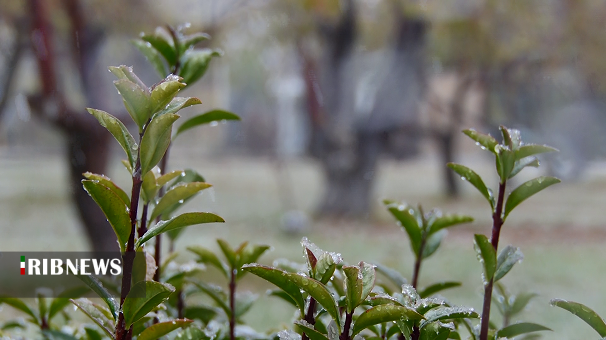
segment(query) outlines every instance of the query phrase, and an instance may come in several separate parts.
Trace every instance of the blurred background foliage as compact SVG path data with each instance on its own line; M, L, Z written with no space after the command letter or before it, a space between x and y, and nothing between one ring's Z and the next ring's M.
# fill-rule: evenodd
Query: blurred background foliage
M606 297L587 287L604 280L604 261L577 267L577 260L598 252L606 237L603 219L606 145L606 34L606 1L592 0L132 0L22 0L0 2L0 250L87 249L89 244L100 248L116 246L104 218L79 186L82 171L104 172L123 185L129 181L106 134L92 128L84 107L96 107L118 115L124 114L119 95L113 90L107 65L130 64L148 85L160 81L129 41L142 31L150 32L158 25L176 26L189 21L192 32L202 30L214 37L201 45L223 50L225 56L215 59L201 83L187 90L187 95L201 97L205 110L224 108L239 114L243 121L190 132L175 144L172 168L193 164L217 188L188 204L224 215L228 227L194 231L183 242L212 244L216 236L261 242L276 244L277 258L299 239L286 236L290 233L329 236L334 243L320 246L345 253L370 252L379 262L405 242L381 207L379 199L392 198L472 215L478 222L458 230L451 252L472 258L471 235L489 224L481 200L444 167L446 162L456 160L490 172L488 160L477 154L459 131L469 126L495 135L500 124L520 129L526 140L550 144L562 150L559 155L542 160L550 172L565 179L564 184L535 199L509 219L512 228L503 235L527 252L526 275L519 283L527 289L582 302L596 302L598 313L605 314ZM465 260L466 265L439 266L427 279L439 280L440 271L457 268L459 276L480 275L473 260ZM553 278L540 269L547 262L572 274ZM474 277L460 297L476 298ZM72 190L64 193L59 183L72 183ZM559 314L547 312L545 318L558 321ZM405 260L390 265L408 270ZM592 280L575 279L584 275Z

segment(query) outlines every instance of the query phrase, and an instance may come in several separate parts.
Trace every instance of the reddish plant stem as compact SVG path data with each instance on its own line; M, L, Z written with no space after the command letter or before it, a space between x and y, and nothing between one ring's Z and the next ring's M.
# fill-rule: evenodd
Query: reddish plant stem
M353 311L350 313L346 313L346 318L343 331L339 339L342 340L350 340L350 336L349 335L352 322Z
M137 219L138 206L141 188L142 184L141 163L139 151L138 151L136 164L133 172L132 181L131 204L129 214L131 222L131 230L124 255L123 256L123 273L121 289L120 307L123 305L125 299L131 288L132 273L134 260L136 253L134 248ZM132 326L127 330L125 327L124 316L121 309L116 327L116 340L128 340L132 339ZM141 141L145 132L145 128L140 134L139 142Z
M422 226L422 233L421 244L419 248L419 251L416 257L415 265L413 274L412 283L413 288L417 289L418 281L421 265L423 258L423 252L426 245L427 235L427 231L425 227L426 223L424 212L422 207L419 204L418 208L420 216L421 214Z
M236 313L235 306L236 281L236 270L232 269L230 277L229 289L230 301L230 321L229 325L230 335L230 340L235 340L235 311Z
M503 180L499 187L499 191L497 203L493 216L493 223L491 243L495 251L497 251L501 228L503 224L502 214L506 184L506 180ZM488 340L489 321L491 302L494 280L492 277L490 281L486 286L485 289L482 313L480 340Z
M417 289L420 270L423 258L423 252L426 245L427 236L427 232L425 228L426 223L424 213L422 207L419 205L418 209L421 216L422 222L423 223L422 228L423 229L422 234L421 244L419 248L419 251L416 257L415 265L413 274L412 283L413 288ZM420 336L420 332L419 328L416 324L412 329L411 338L413 340L418 340ZM401 332L399 339L404 339L404 336Z
M316 300L312 297L310 295L310 299L307 312L304 319L306 322L312 325L315 325L315 320L314 315L316 308ZM302 340L309 340L309 339L306 333L303 333L302 338Z

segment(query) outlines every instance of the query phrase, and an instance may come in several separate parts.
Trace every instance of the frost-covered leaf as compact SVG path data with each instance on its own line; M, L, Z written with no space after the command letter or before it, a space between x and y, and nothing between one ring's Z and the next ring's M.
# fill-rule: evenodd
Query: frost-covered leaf
M367 310L361 314L356 320L353 327L352 336L371 326L382 323L399 320L420 320L424 317L412 309L403 306L384 304L385 305L380 305Z
M502 250L497 259L496 272L495 270L494 280L495 282L499 280L507 274L512 268L515 264L522 261L524 257L520 249L512 246L507 246Z
M528 198L548 187L554 184L562 182L560 180L554 177L544 176L532 179L522 184L512 191L509 195L505 204L503 215L503 220L505 220L509 214L515 207Z
M129 208L120 196L112 189L95 180L82 180L83 187L101 209L112 227L116 235L122 252L125 251L127 242L131 231L131 222L129 212Z
M496 268L496 261L497 263L496 253L492 245L485 235L475 234L474 237L474 242L478 260L482 263L483 267L483 279L485 287L493 279Z
M446 165L460 175L462 179L467 181L470 183L484 196L494 210L495 203L495 199L493 194L491 190L487 187L482 179L476 172L469 168L465 166L458 164L453 163L449 163Z
M582 304L575 302L568 301L559 299L554 299L550 301L551 306L556 306L566 310L575 315L584 321L589 325L602 337L606 337L606 324L602 318L594 311L588 307Z
M484 149L496 154L495 147L499 142L493 137L489 135L480 133L473 129L463 130L463 133L475 141L480 146Z

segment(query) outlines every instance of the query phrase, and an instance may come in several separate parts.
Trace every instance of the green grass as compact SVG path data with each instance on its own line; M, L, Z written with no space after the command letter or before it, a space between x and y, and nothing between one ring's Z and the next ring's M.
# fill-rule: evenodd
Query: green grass
M549 306L548 301L555 297L577 301L588 305L602 315L606 315L606 260L605 236L602 212L606 202L606 177L599 174L582 183L563 183L547 190L520 206L508 220L502 235L502 245L512 244L521 247L526 256L524 262L514 268L504 282L514 291L533 291L540 294L523 316L526 321L538 322L554 329L554 334L544 334L547 339L592 339L598 337L589 327L567 312ZM451 302L481 308L481 292L480 265L476 260L472 245L473 233L488 233L490 226L488 204L470 187L464 187L462 199L446 200L440 194L440 171L437 160L429 158L405 163L383 162L379 168L374 198L375 206L372 219L350 222L322 222L313 224L307 236L324 249L341 253L346 261L353 263L360 261L379 262L400 270L409 278L412 271L412 258L405 233L400 231L380 205L380 198L403 200L413 204L420 202L427 208L437 206L448 212L466 213L476 217L476 223L453 230L446 238L446 245L423 265L420 282L421 286L440 280L460 280L464 286L444 293ZM228 221L223 225L193 227L186 231L176 247L183 250L187 245L198 244L217 249L215 239L219 237L228 239L232 244L246 240L253 242L272 245L275 249L259 261L267 264L280 257L303 261L299 236L291 237L279 231L281 213L289 208L281 203L286 200L280 194L277 168L271 160L225 158L221 159L199 158L192 149L173 153L173 169L188 164L200 171L215 188L189 203L187 208L218 213ZM19 157L2 157L0 165L0 249L4 251L31 250L79 251L88 248L67 192L62 189L67 180L66 169L60 156ZM322 178L317 165L304 159L288 163L288 177L296 208L311 212L322 191ZM259 331L290 324L294 311L283 302L262 296L260 302L246 317ZM461 163L477 168L482 175L491 173L492 168L484 158L472 156L461 159ZM116 159L108 175L128 189L129 179ZM262 295L268 286L260 279L250 276L244 280L244 287L255 289ZM13 313L6 307L0 314L0 319L5 319ZM267 303L272 305L271 312L265 315Z

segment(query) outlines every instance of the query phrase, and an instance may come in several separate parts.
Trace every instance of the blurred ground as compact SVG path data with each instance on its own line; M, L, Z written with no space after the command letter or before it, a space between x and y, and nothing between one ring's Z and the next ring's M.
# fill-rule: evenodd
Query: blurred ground
M548 189L521 205L509 218L502 235L502 245L511 244L521 247L526 259L504 280L514 291L533 291L540 294L524 317L525 321L541 322L557 332L543 336L549 339L592 339L597 337L589 327L565 311L549 307L548 300L557 297L584 303L606 316L606 297L603 286L606 281L606 229L603 213L606 202L606 164L593 163L584 180L573 183L563 183ZM387 198L402 200L412 204L422 203L425 208L440 207L445 212L467 213L477 219L472 225L451 230L444 245L422 268L421 286L442 280L458 280L464 283L463 287L444 293L453 303L469 305L479 309L481 305L480 264L476 261L472 245L473 233L489 233L490 217L487 203L467 184L462 198L447 201L441 194L440 164L430 151L423 158L401 163L384 161L380 165L374 197L376 204L373 215L364 220L353 222L325 221L314 223L305 235L324 249L342 253L346 261L353 263L363 260L379 262L400 270L408 277L412 271L412 260L407 239L380 205L380 199ZM287 235L279 230L281 217L285 210L283 193L285 184L290 185L296 208L311 212L321 194L322 178L317 165L305 159L287 160L282 168L287 172L279 175L276 160L253 158L220 158L203 155L193 149L177 149L171 155L172 169L188 165L201 172L214 187L190 203L187 208L218 213L228 221L225 225L193 227L186 231L177 244L177 250L191 244L200 244L216 249L214 240L219 237L228 239L232 243L247 241L272 245L274 251L259 261L268 264L280 257L301 260L300 236ZM60 154L36 152L31 149L19 150L0 149L0 249L4 251L39 250L75 251L87 249L84 233L79 229L74 209L68 199L66 169ZM282 302L262 297L261 304L272 303L271 315L250 311L247 318L261 330L291 322L292 310ZM489 156L474 151L463 154L459 162L476 169L482 174L490 174L492 169ZM129 177L116 158L108 175L124 187L129 188ZM268 287L260 279L249 277L244 284L261 293ZM537 175L529 169L525 176ZM287 178L285 183L278 183L278 178ZM494 177L488 183L495 184Z

